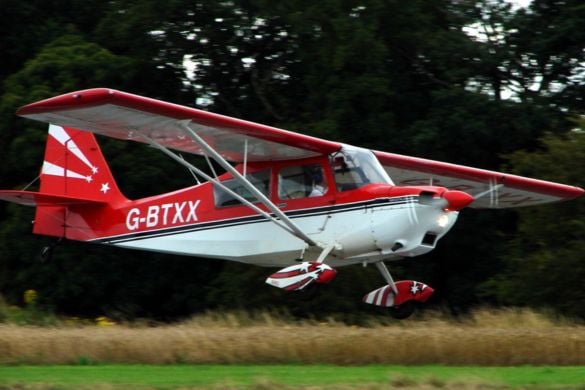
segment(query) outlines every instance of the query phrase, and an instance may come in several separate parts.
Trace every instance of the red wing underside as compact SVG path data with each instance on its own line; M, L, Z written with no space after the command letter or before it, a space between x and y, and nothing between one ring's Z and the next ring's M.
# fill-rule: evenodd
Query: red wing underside
M401 186L433 185L466 192L477 199L469 207L480 208L508 208L534 205L572 199L581 196L584 192L581 188L513 175L424 159L383 152L374 152L396 185Z
M203 154L199 147L195 145L178 124L183 120L211 146L228 160L240 163L246 150L248 161L263 161L297 159L332 153L340 149L341 144L238 119L114 90L101 88L70 93L27 105L21 108L17 113L25 117L63 126L81 129L119 139L147 142L145 136L168 148L188 153Z

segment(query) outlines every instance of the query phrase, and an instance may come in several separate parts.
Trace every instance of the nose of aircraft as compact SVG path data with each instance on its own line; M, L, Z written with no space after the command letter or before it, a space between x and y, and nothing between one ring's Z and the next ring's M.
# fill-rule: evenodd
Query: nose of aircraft
M447 202L445 209L451 211L458 211L468 206L474 201L474 197L465 192L454 190L447 190L443 195L443 197Z

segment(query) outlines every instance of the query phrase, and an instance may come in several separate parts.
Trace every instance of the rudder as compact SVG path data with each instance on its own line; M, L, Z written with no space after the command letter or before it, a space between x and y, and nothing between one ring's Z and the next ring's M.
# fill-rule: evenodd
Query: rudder
M40 193L56 195L63 195L109 203L126 199L119 190L112 174L93 133L54 125L50 125L49 128L43 164L40 176Z

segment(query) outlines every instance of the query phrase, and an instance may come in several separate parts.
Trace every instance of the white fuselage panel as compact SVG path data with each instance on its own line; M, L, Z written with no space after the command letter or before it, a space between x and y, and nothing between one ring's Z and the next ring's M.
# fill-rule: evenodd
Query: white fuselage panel
M435 244L453 225L457 217L457 212L446 212L437 208L419 204L417 200L409 197L387 199L296 211L289 214L296 225L319 244L336 243L337 247L326 260L329 265L338 266L415 256L428 252L433 249ZM126 248L163 252L197 257L222 259L267 266L287 266L298 260L315 261L322 251L321 247L308 247L306 243L261 217L256 216L245 218L190 225L182 229L152 231L130 237L116 237L102 242ZM436 238L430 241L424 237L430 235Z

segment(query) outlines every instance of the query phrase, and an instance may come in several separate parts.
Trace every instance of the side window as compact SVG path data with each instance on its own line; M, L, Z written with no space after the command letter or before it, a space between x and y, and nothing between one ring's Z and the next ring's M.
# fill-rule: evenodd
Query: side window
M271 174L269 169L252 173L246 175L246 179L250 181L253 185L265 195L269 198L270 178ZM243 204L241 202L218 186L214 184L214 189L215 207L223 207ZM255 196L243 186L240 182L235 179L231 179L220 182L224 185L245 199L253 203L257 203L258 202Z
M307 164L309 165L285 167L279 172L278 183L278 195L280 199L292 199L308 197L315 197L324 195L327 191L327 185L322 166L319 164Z

